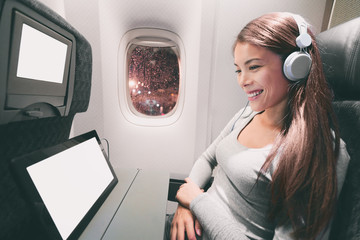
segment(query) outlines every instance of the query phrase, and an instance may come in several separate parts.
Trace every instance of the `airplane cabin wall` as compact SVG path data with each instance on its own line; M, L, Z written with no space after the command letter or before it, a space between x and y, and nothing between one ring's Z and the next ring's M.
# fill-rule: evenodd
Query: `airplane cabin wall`
M94 67L92 95L89 110L85 113L77 114L73 123L74 135L96 128L100 135L108 139L110 143L110 157L113 164L119 166L162 169L177 173L187 173L192 165L194 158L194 148L200 143L195 141L196 131L196 119L199 114L197 108L199 55L201 30L202 2L189 0L185 1L99 1L76 1L66 0L66 15L69 22L85 35L93 47ZM174 123L168 126L156 127L139 126L127 121L122 112L119 105L118 77L118 49L123 35L132 28L147 27L161 28L174 32L181 37L185 50L184 58L186 71L184 76L185 90L185 100L180 118ZM80 6L83 6L79 15ZM199 127L205 129L205 125ZM98 83L98 87L93 86ZM93 102L97 104L95 108Z
M106 93L104 113L104 133L109 139L112 144L112 154L116 156L116 165L121 166L162 169L175 173L188 173L193 162L195 143L197 107L198 76L201 22L201 1L186 0L178 1L142 1L138 0L128 1L121 1L101 1L99 5L100 17L102 60L103 65L104 89ZM116 87L122 79L123 73L118 73L119 65L123 63L118 60L118 48L122 37L128 30L141 27L149 27L165 29L175 33L181 37L185 50L185 55L181 61L185 61L185 74L180 84L185 84L184 88L185 100L183 104L180 118L171 125L163 126L140 126L127 121L119 106L119 94L123 94ZM107 27L117 21L117 29Z
M232 53L232 46L237 34L248 21L265 13L275 11L288 11L301 14L313 24L316 29L320 29L326 0L315 1L309 0L254 0L250 2L245 0L209 0L199 1L187 0L177 1L155 0L151 1L137 0L128 1L108 0L64 0L65 4L66 19L90 41L93 49L93 79L92 93L88 112L76 115L73 126L74 136L95 128L101 137L107 138L110 143L110 160L115 166L162 169L172 173L187 174L195 160L212 140L216 137L227 122L238 110L246 104L246 97L237 84ZM119 105L119 72L118 49L123 36L128 30L141 27L152 27L165 29L176 33L182 40L185 50L185 99L181 116L175 123L167 126L140 126L127 121Z

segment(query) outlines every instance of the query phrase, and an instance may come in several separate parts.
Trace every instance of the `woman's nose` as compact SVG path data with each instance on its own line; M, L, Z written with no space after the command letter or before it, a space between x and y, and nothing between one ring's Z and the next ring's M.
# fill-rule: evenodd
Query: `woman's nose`
M239 87L244 87L250 84L251 81L248 75L244 73L242 73L238 75L238 84L241 86Z

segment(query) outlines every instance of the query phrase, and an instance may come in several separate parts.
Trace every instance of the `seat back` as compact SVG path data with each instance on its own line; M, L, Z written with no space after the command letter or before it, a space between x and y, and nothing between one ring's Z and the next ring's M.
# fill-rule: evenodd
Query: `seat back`
M337 212L331 230L330 239L360 239L360 138L360 18L357 18L321 33L317 36L317 40L322 58L325 74L334 94L334 100L333 105L339 122L341 138L345 141L350 158L347 175L338 201Z
M51 22L73 34L75 38L76 50L74 80L73 95L70 109L67 116L56 116L23 121L11 122L0 125L0 228L0 239L47 239L44 231L39 227L39 223L29 208L24 196L21 190L18 186L11 171L10 164L11 159L39 149L54 145L64 141L69 138L72 123L74 116L77 112L83 112L87 110L90 96L92 67L92 56L91 47L88 41L76 30L60 16L44 5L34 0L0 0L0 13L2 13L4 5L7 1L12 1L34 11ZM8 81L5 79L0 79L0 81Z

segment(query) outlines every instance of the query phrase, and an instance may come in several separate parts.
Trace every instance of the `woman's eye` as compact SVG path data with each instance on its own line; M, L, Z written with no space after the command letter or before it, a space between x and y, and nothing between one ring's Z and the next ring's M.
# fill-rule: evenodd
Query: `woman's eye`
M260 65L253 65L249 67L249 70L255 70L261 67Z
M235 73L237 74L241 73L241 70L236 70Z

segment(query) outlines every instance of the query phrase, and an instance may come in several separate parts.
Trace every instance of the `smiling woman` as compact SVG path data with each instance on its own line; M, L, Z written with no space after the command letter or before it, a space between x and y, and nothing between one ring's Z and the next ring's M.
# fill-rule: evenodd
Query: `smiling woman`
M261 111L265 109L269 110L278 108L283 109L286 104L289 83L288 81L279 69L282 69L282 61L279 55L265 48L257 46L252 44L239 42L236 45L234 52L234 58L239 85L247 95L251 108L255 111Z
M331 95L322 70L319 51L312 32L308 31L311 36L311 45L299 44L298 39L307 23L300 16L284 12L267 14L251 21L242 29L237 38L234 50L235 63L239 86L247 93L250 106L240 110L230 121L219 135L195 163L185 184L181 187L176 196L180 204L172 220L170 234L173 240L176 236L182 239L186 232L189 239L194 239L195 233L200 233L197 221L202 227L202 239L326 239L334 212L338 194L342 187L349 159L344 142L340 140L337 124L331 104ZM309 62L312 69L294 80L285 75L283 66L294 52L302 58L294 58L293 64L308 56L306 71ZM201 190L212 176L214 180L210 188L204 194ZM303 69L303 65L294 64L289 69ZM214 175L213 170L216 165L217 169Z

